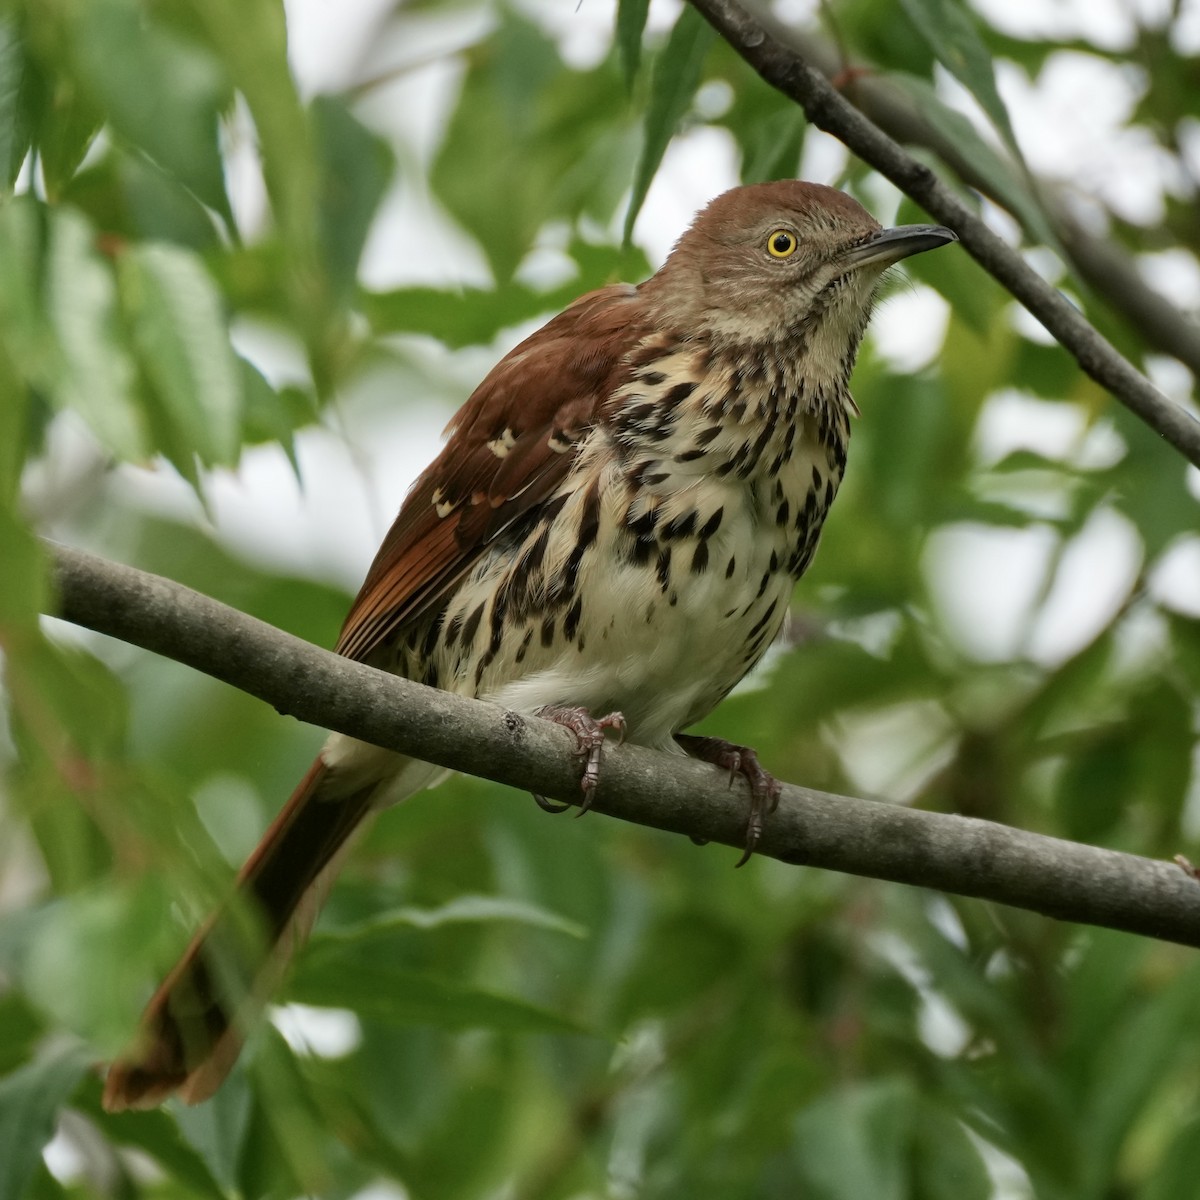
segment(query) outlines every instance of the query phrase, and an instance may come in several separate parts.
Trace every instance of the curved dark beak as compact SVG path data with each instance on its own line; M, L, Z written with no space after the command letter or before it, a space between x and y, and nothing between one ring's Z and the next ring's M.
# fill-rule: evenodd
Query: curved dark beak
M957 235L946 227L935 225L906 225L883 230L869 241L854 247L846 253L845 258L851 266L861 266L869 264L881 264L888 265L907 257L958 241Z

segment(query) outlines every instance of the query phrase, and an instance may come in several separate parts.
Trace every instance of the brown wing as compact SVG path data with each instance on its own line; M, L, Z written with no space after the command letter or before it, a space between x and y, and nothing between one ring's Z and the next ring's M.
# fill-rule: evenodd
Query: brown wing
M447 445L414 484L381 547L348 616L336 648L342 655L362 661L408 622L421 615L448 592L501 531L551 494L570 469L579 443L595 421L602 402L629 377L628 353L647 332L644 302L630 285L615 285L585 295L519 345L493 369L451 421Z

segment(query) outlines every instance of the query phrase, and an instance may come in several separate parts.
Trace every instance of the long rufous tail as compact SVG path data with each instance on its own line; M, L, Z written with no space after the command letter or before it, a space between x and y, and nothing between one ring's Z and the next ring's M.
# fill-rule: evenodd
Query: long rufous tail
M311 929L337 865L338 853L370 812L374 783L349 794L329 795L329 771L319 756L239 873L236 899L209 919L147 1005L132 1049L109 1068L102 1102L108 1111L153 1107L177 1090L188 1104L209 1098L222 1082L239 1054L247 1025L281 975L292 953Z

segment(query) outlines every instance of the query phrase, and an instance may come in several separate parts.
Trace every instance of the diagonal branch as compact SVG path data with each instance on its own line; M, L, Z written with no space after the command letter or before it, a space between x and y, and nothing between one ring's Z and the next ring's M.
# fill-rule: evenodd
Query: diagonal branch
M839 93L821 73L734 0L690 0L694 6L766 82L799 104L812 124L836 137L937 219L953 228L970 254L1037 318L1076 359L1082 369L1194 464L1200 467L1200 422L1184 408L1168 400L1093 327L1080 312L996 235L929 167L915 159Z
M440 764L565 801L579 800L578 768L569 734L559 726L416 684L334 655L171 581L67 547L52 546L60 617L174 659L265 700L282 713ZM988 899L1064 919L1135 932L1200 947L1200 884L1172 864L1055 839L992 823L784 785L780 807L767 823L758 852L791 863L817 866ZM629 745L608 747L594 809L636 823L737 847L743 845L747 803L721 773L703 764Z

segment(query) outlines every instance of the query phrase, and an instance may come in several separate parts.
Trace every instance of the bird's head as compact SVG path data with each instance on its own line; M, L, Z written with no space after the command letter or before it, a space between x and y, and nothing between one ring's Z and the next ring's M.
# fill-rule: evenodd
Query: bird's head
M680 330L725 344L788 346L836 362L852 360L866 325L882 272L903 258L957 240L953 232L941 226L915 225L884 229L853 197L830 187L793 180L737 187L715 198L682 235L662 269L642 287L658 310Z

